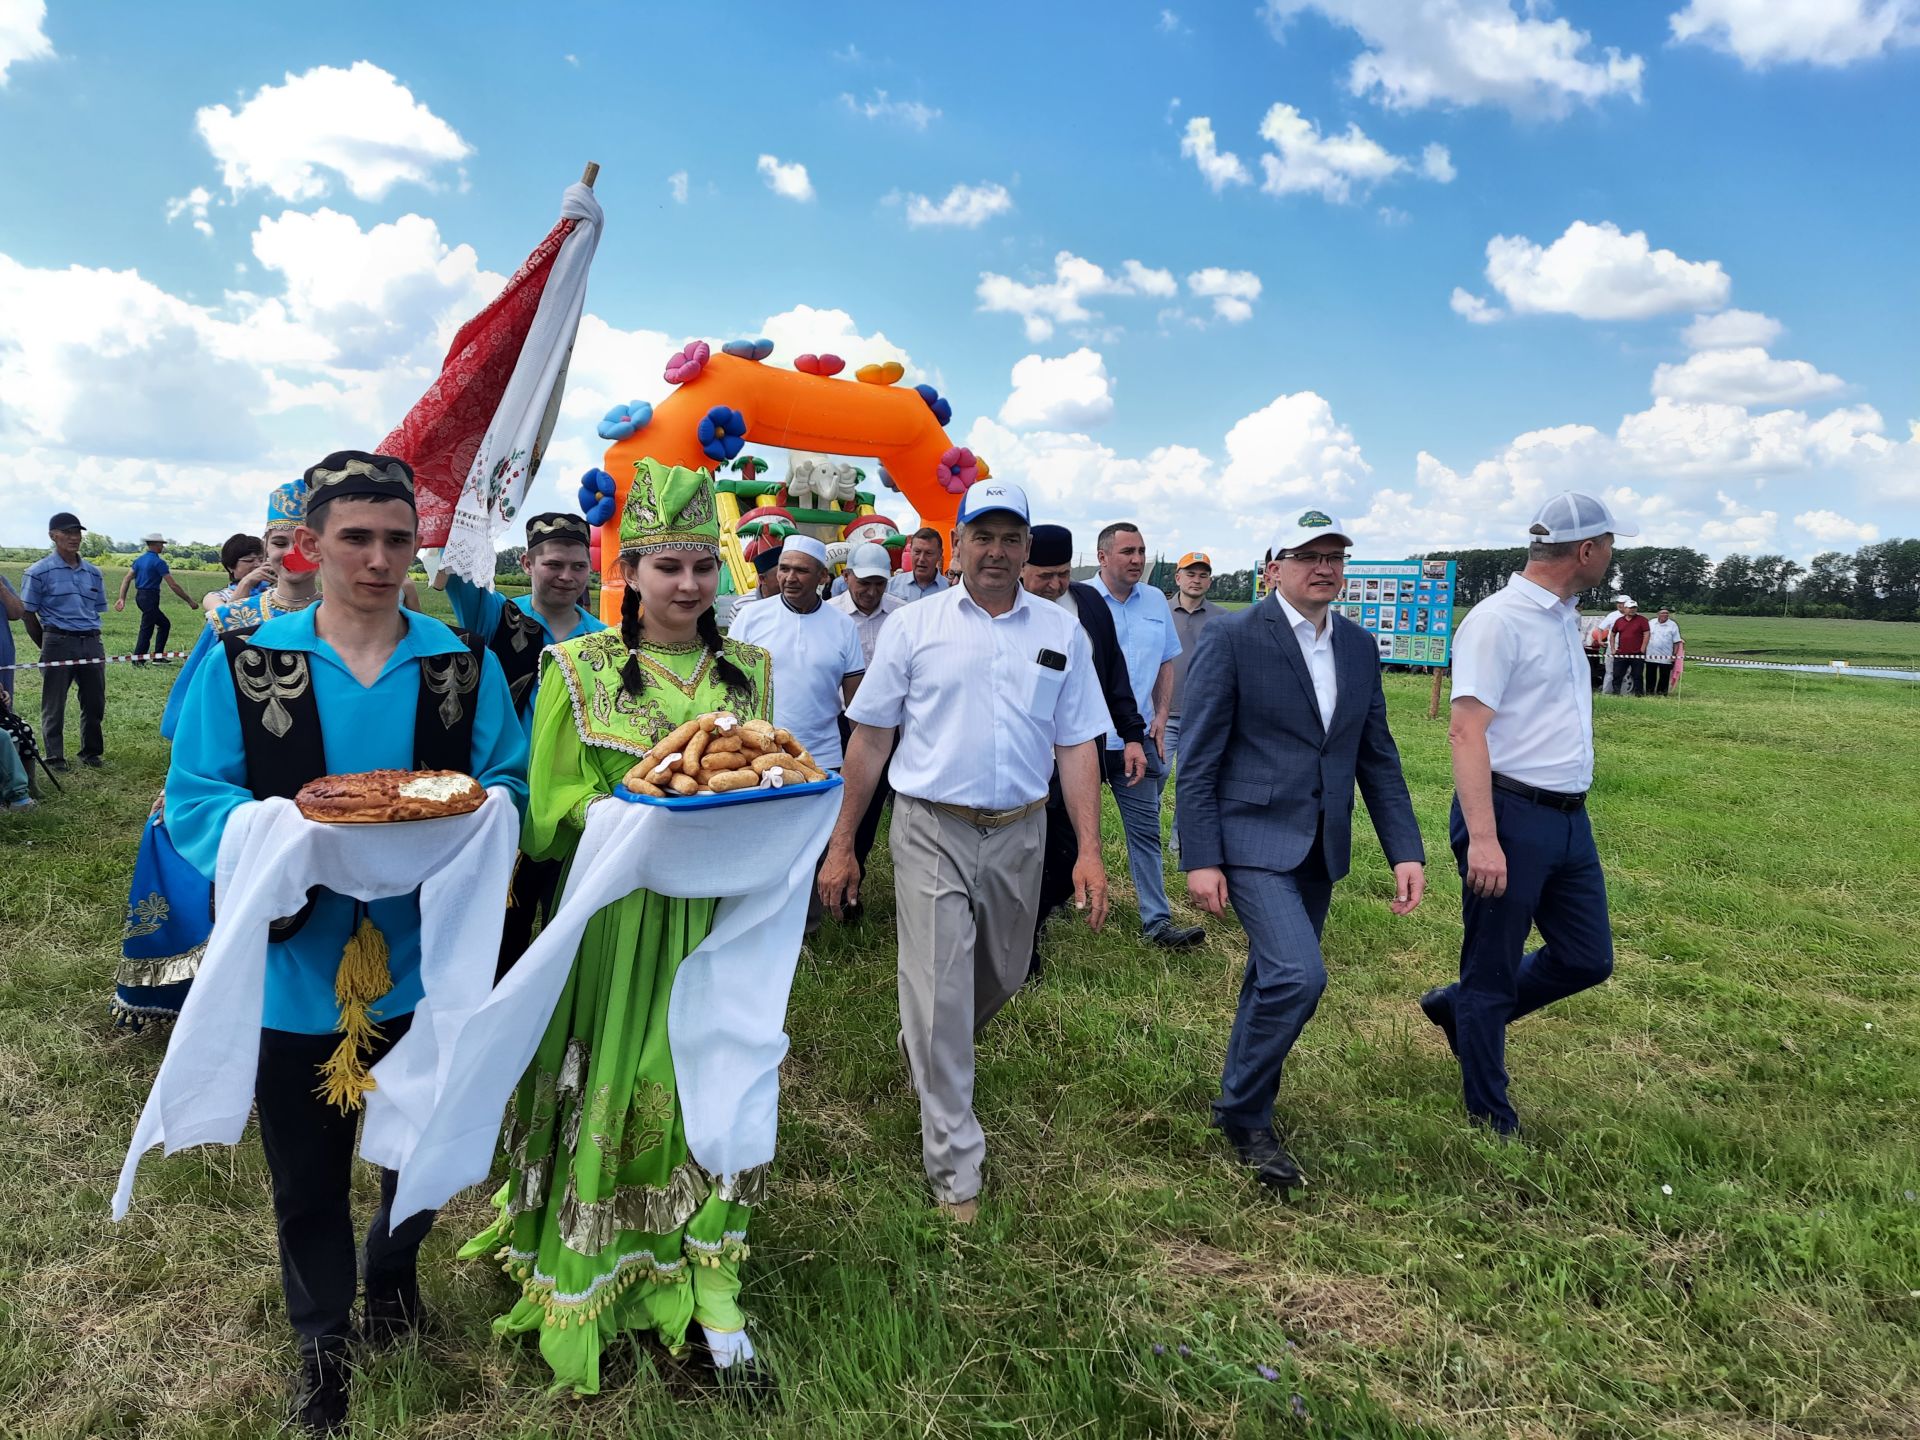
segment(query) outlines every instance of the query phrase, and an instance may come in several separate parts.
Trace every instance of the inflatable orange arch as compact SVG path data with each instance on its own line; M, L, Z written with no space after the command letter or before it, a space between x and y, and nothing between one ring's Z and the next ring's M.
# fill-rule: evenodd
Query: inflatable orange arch
M802 373L714 349L698 374L683 383L655 409L644 427L610 445L602 466L615 480L615 516L600 528L603 619L617 624L624 583L619 563L619 515L623 512L638 460L649 458L666 465L715 471L723 465L706 454L698 434L699 424L715 406L729 406L746 418L748 443L835 455L878 459L927 525L948 535L956 522L960 499L935 478L943 456L954 444L924 398L912 388ZM887 366L896 381L898 366Z

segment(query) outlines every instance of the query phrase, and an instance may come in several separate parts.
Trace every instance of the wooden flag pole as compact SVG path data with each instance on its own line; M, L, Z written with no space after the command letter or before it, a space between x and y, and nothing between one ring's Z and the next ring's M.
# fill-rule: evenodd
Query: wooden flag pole
M1440 702L1443 676L1450 672L1446 668L1436 668L1433 675L1428 716L1429 720L1437 719Z
M589 188L594 186L601 166L596 162L587 162L580 182Z

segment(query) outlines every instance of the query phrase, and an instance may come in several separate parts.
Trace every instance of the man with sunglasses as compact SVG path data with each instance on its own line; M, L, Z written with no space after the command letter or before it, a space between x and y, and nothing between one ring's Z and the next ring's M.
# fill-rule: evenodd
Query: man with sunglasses
M1326 511L1308 508L1287 524L1263 559L1267 599L1209 623L1186 672L1176 810L1182 860L1194 904L1219 917L1231 903L1249 936L1249 955L1212 1118L1243 1162L1268 1186L1282 1190L1304 1186L1304 1177L1272 1123L1284 1063L1328 982L1319 944L1334 885L1349 869L1351 818L1357 784L1395 878L1390 911L1403 916L1419 905L1424 892L1424 849L1387 720L1376 643L1363 629L1329 608L1342 592L1349 537Z

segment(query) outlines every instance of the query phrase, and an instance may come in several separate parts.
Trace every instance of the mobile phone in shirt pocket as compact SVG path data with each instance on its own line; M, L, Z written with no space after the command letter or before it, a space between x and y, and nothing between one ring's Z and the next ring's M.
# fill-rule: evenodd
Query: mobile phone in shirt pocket
M1025 703L1030 714L1038 718L1052 719L1065 678L1065 669L1042 663L1042 657L1037 657L1027 665L1028 686ZM1049 656L1054 652L1043 652L1043 656Z

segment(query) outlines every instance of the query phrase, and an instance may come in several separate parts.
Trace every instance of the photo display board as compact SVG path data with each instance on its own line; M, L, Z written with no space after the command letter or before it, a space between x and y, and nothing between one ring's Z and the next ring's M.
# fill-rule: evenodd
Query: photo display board
M1345 567L1345 592L1336 604L1341 613L1375 637L1382 663L1439 668L1450 665L1456 562L1440 560L1372 562L1354 560Z

